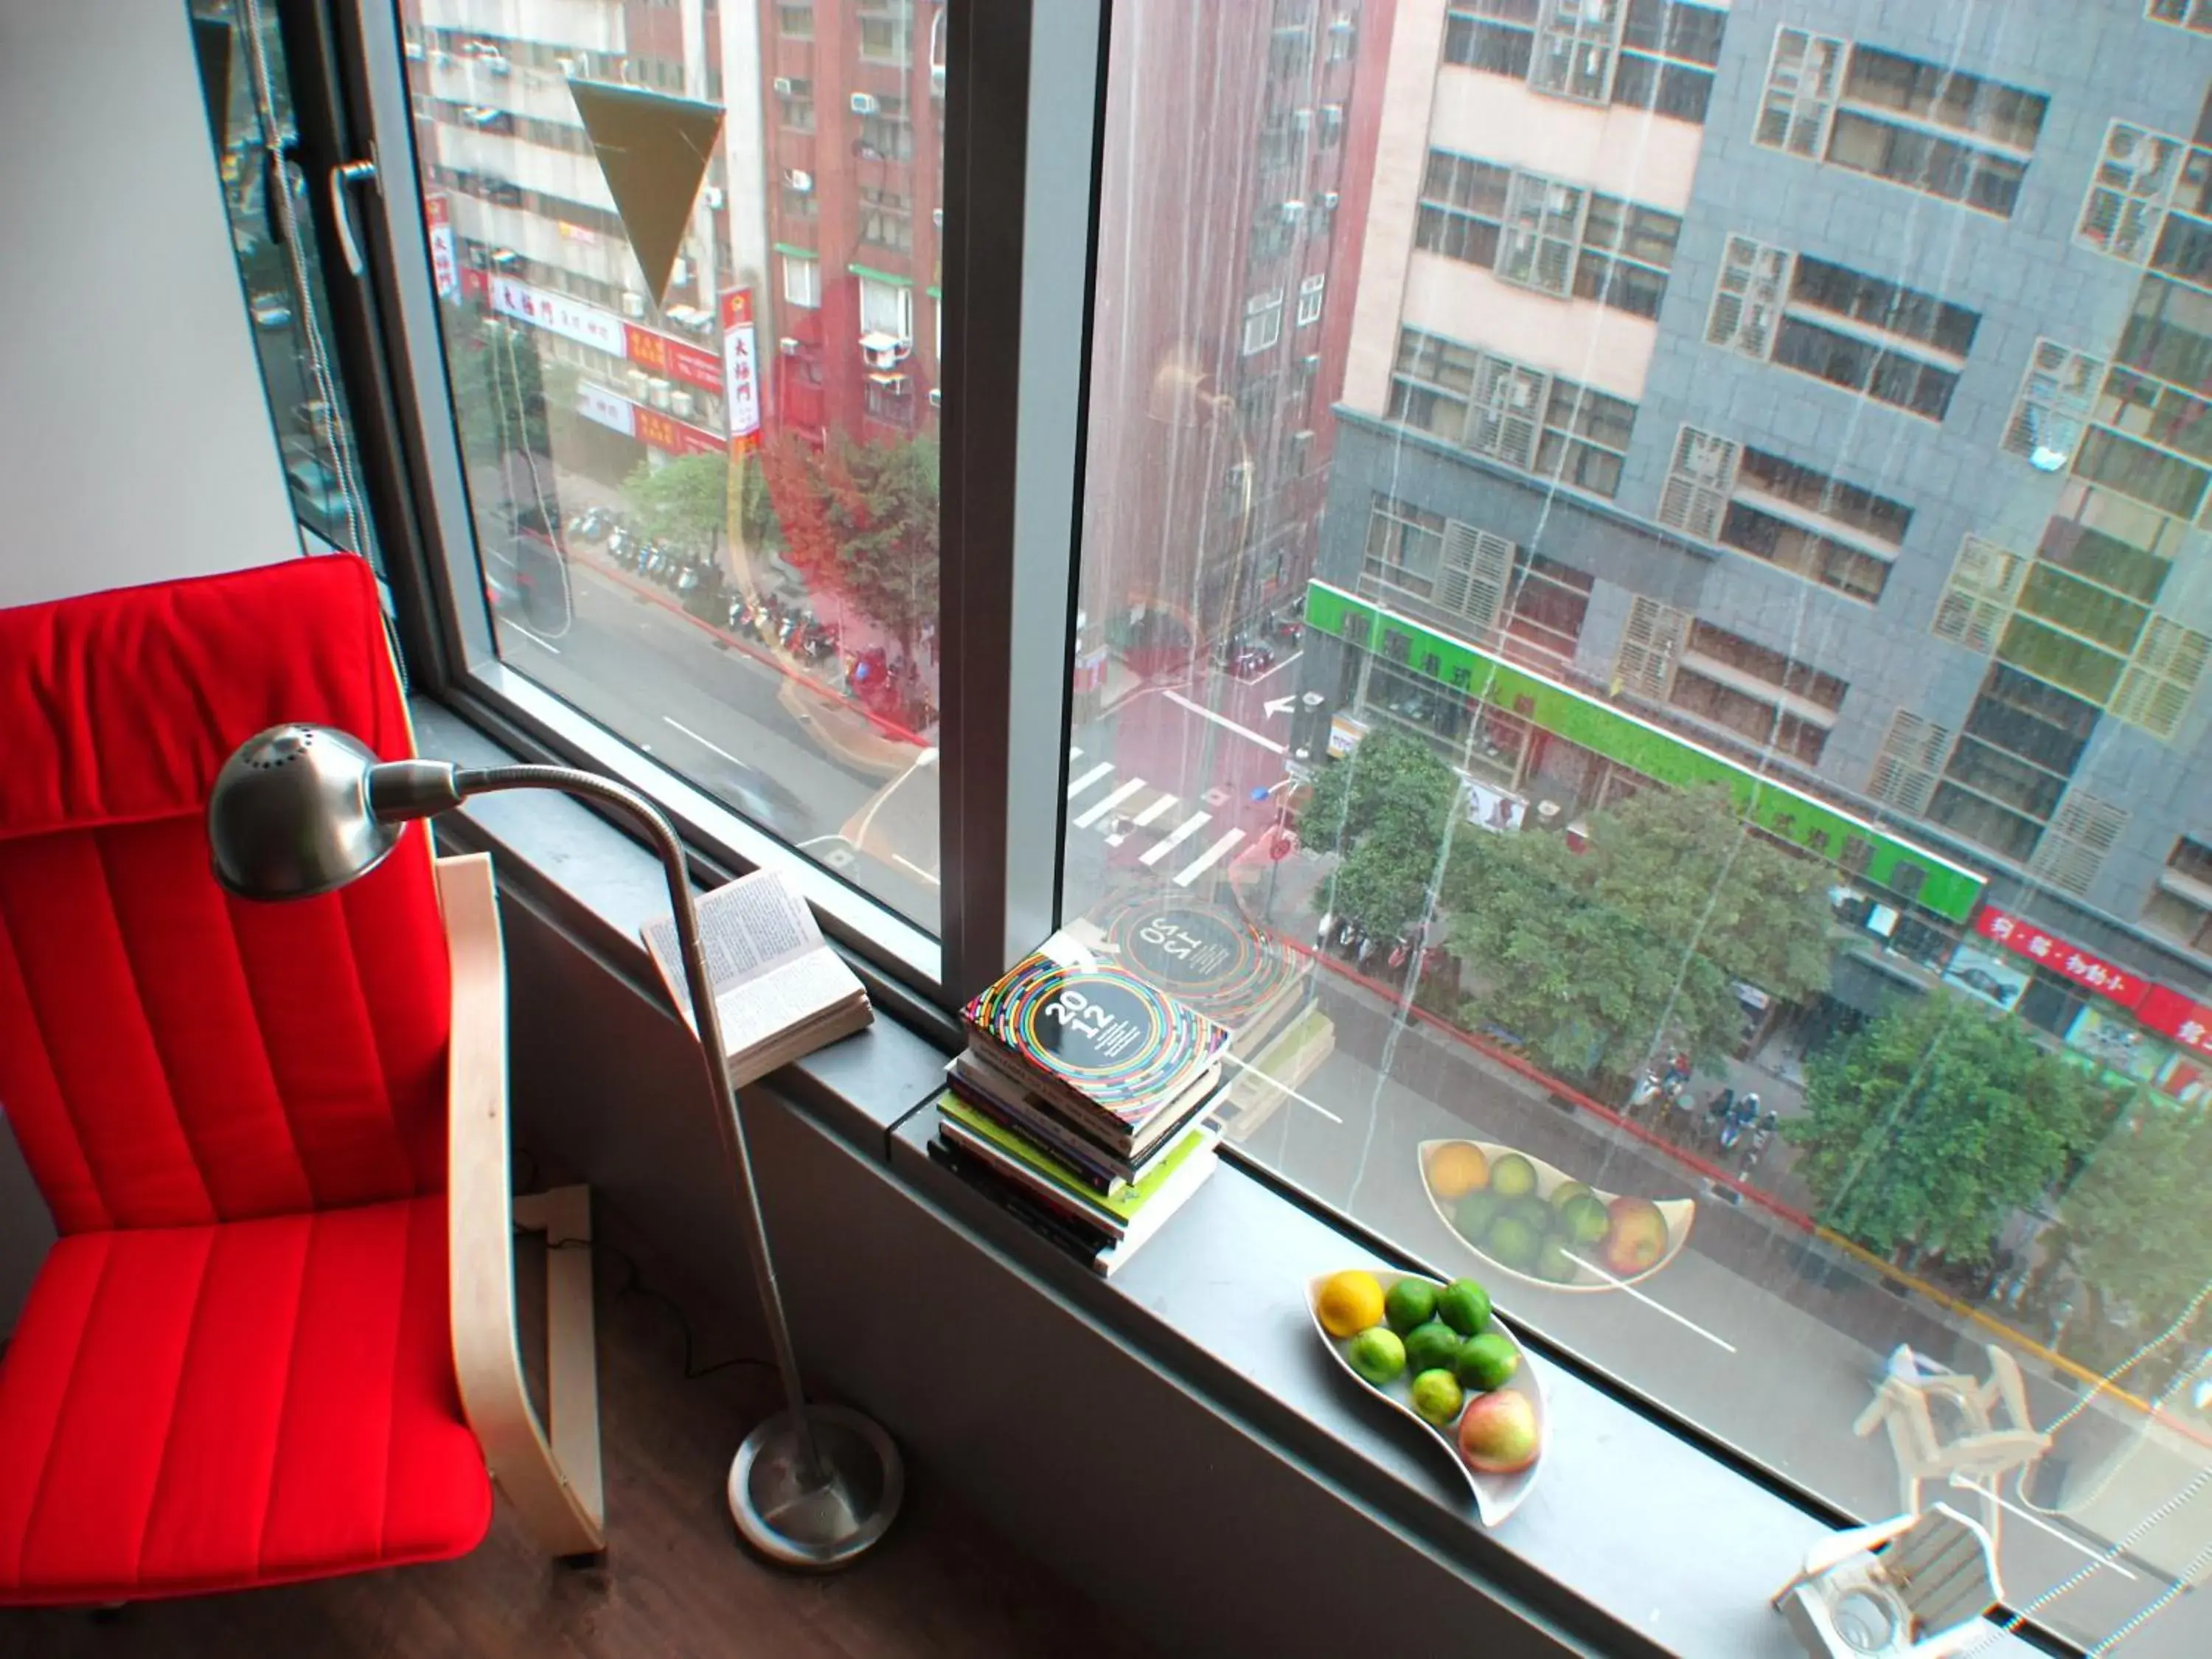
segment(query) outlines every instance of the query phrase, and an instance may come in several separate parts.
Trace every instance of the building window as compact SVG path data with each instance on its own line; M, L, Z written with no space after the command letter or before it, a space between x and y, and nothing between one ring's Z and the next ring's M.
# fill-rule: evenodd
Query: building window
M811 0L778 0L775 13L778 32L785 39L795 40L812 40L814 33L814 14Z
M2131 661L2122 678L2110 708L2116 719L2137 726L2164 740L2173 738L2212 655L2212 638L2162 616L2149 619Z
M1993 652L2010 617L2028 562L2021 556L1971 533L1966 537L1930 626L1936 635L1983 654Z
M2002 216L2010 216L2048 106L2045 95L1885 51L1784 27L1778 32L1753 138L1762 145L1850 168Z
M2179 139L2115 120L2108 129L2100 161L2087 191L2076 233L2079 240L2115 258L2149 267L2203 288L2212 288L2212 149L2188 145Z
M1868 795L1915 817L1925 817L1955 734L1951 731L1906 709L1897 710L1873 766L1867 787Z
M1425 600L1432 597L1439 572L1445 519L1377 494L1372 501L1362 566L1362 589L1373 591L1370 585L1380 585L1376 596L1387 601L1398 592Z
M777 77L773 84L781 125L786 129L798 132L811 132L816 129L811 82L805 78Z
M817 217L818 210L817 196L812 189L800 190L787 183L780 187L779 198L781 214L787 219L811 221Z
M863 185L859 187L859 234L862 244L903 253L912 251L911 198L904 193L874 185Z
M1658 516L1661 522L1700 541L1717 541L1734 483L1741 447L1732 441L1684 426L1679 433L1667 480L1663 487Z
M1540 0L1462 0L1448 14L1443 57L1448 63L1527 80L1534 63L1534 28L1540 9Z
M1284 290L1276 289L1247 300L1242 338L1242 355L1251 356L1275 345L1281 337Z
M1730 732L1764 749L1771 746L1805 766L1818 765L1831 726L1850 687L1843 679L1707 623L1691 621L1668 684L1665 701L1673 707Z
M2142 921L2154 930L2202 954L2212 953L2212 846L2185 835L2177 839L2142 913Z
M797 308L815 309L821 306L819 261L812 257L786 253L783 257L783 295L787 303Z
M1296 315L1297 325L1303 327L1320 322L1322 313L1326 276L1322 273L1302 277L1299 286Z
M1699 539L1714 541L1870 604L1878 599L1912 516L1910 507L1795 462L1685 427L1678 436L1672 468L1662 494L1660 520Z
M1406 329L1401 334L1389 408L1390 418L1434 434L1481 456L1593 493L1610 496L1616 492L1636 407L1624 400L1446 339Z
M1768 246L1743 235L1729 236L1708 321L1706 337L1708 343L1763 362L1770 355L1789 282L1791 260L1788 251Z
M2145 15L2150 19L2203 33L2212 33L2212 0L2147 0Z
M1960 368L1979 325L1978 313L1912 289L1807 255L1796 258L1741 237L1731 239L1708 325L1708 339L1748 356L1768 355L1778 363L1938 422L1947 414ZM1771 309L1780 289L1784 310L1778 322Z
M857 101L854 107L859 121L859 152L863 160L908 161L913 160L913 133L904 99L897 97L872 97L866 94L855 94L856 100L865 100L865 108Z
M1704 122L1726 22L1726 9L1675 0L1458 0L1447 15L1443 54L1448 63L1523 80L1537 91L1588 103L1613 102L1694 123Z
M875 334L910 343L913 338L913 289L909 285L864 276L859 281L860 325L863 334Z
M1473 158L1434 149L1430 151L1414 236L1418 247L1494 270L1506 280L1562 297L1571 294L1648 318L1656 317L1682 222L1676 215Z
M2065 467L2075 456L2107 367L2103 360L2049 340L2038 340L2006 429L2002 447L2028 459L2039 471L2051 471Z
M1726 9L1690 3L1686 0L1627 0L1612 93L1613 102L1701 125L1705 121L1728 16Z
M1528 83L1536 90L1584 102L1603 103L1608 100L1622 10L1621 0L1542 0Z
M911 0L871 0L858 12L860 57L865 61L906 66L911 62Z
M915 406L911 376L902 372L869 373L864 380L864 406L870 419L901 427L910 427L914 422Z

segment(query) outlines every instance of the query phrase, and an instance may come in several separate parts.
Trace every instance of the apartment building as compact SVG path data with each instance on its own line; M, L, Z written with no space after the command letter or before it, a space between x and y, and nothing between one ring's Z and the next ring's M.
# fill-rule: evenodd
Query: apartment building
M2203 673L2212 643L2203 512L2212 471L2212 149L2203 149L2212 40L2164 0L2027 0L1973 10L1817 0L1403 0L1397 9L1317 578L1298 744L1315 760L1383 724L1423 732L1468 775L1488 822L1567 824L1650 781L1728 781L1767 831L1836 862L1875 979L1838 972L1838 995L1860 1003L1938 972L1994 978L1999 1000L2056 1033L2091 1012L2139 1021L2147 1038L2203 1054L2212 866Z

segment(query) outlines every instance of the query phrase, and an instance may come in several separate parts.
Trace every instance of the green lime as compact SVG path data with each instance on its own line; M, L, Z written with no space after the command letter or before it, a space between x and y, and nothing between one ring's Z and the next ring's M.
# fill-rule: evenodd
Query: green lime
M1563 1213L1570 1203L1577 1198L1589 1195L1590 1190L1584 1183L1569 1179L1561 1182L1546 1195L1547 1202L1556 1210Z
M1559 1224L1559 1214L1544 1200L1532 1194L1511 1200L1505 1212L1516 1216L1540 1238L1555 1231Z
M1418 1326L1406 1334L1403 1342L1407 1366L1417 1374L1436 1369L1449 1369L1455 1364L1462 1339L1456 1332L1439 1320L1432 1320Z
M1462 1278L1450 1282L1437 1299L1437 1316L1462 1337L1470 1337L1483 1330L1489 1322L1492 1308L1491 1297L1484 1286L1473 1279Z
M1495 1194L1486 1189L1469 1193L1460 1200L1453 1213L1454 1229L1467 1241L1479 1245L1496 1214L1499 1200Z
M1411 1385L1411 1402L1416 1413L1425 1420L1441 1428L1455 1420L1464 1402L1464 1390L1452 1370L1440 1368L1418 1373Z
M1586 1191L1559 1210L1560 1223L1566 1237L1577 1245L1593 1244L1603 1237L1610 1224L1609 1213L1604 1202Z
M1437 1291L1433 1284L1423 1279L1407 1278L1397 1280L1386 1293L1385 1316L1391 1329L1402 1334L1437 1316Z
M1526 1272L1533 1267L1540 1246L1540 1236L1516 1214L1502 1215L1492 1225L1484 1247L1487 1254L1501 1265L1515 1271Z
M1540 1247L1535 1265L1535 1272L1538 1277L1554 1283L1571 1283L1577 1279L1579 1269L1571 1245L1566 1239L1555 1235L1546 1238Z
M1377 1326L1363 1332L1351 1340L1345 1354L1353 1370L1370 1383L1379 1388L1399 1376L1406 1367L1406 1349L1399 1336L1386 1327Z
M1536 1175L1533 1164L1523 1155L1513 1152L1500 1157L1491 1166L1491 1190L1503 1198L1513 1198L1533 1193L1536 1183Z
M1521 1362L1520 1352L1511 1340L1500 1333L1492 1332L1471 1339L1463 1346L1455 1370L1458 1380L1470 1391L1486 1392L1503 1387L1516 1372Z

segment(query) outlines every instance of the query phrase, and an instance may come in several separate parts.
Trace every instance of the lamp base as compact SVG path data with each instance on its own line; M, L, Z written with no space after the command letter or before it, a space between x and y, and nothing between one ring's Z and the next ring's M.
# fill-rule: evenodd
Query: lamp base
M818 1468L809 1469L798 1418L788 1407L762 1422L741 1444L728 1476L727 1498L733 1521L745 1542L776 1565L827 1572L849 1565L881 1539L896 1516L903 1494L903 1463L888 1433L871 1419L842 1406L811 1403L803 1407L818 1452Z

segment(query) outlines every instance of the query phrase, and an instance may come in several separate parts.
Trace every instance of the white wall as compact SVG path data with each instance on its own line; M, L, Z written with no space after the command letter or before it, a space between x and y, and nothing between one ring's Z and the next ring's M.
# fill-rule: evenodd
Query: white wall
M0 0L0 605L297 556L300 550L232 255L184 0Z
M0 0L0 605L297 556L300 549L231 252L184 0ZM8 1331L51 1238L46 1213L9 1135L0 1132L0 1334Z

